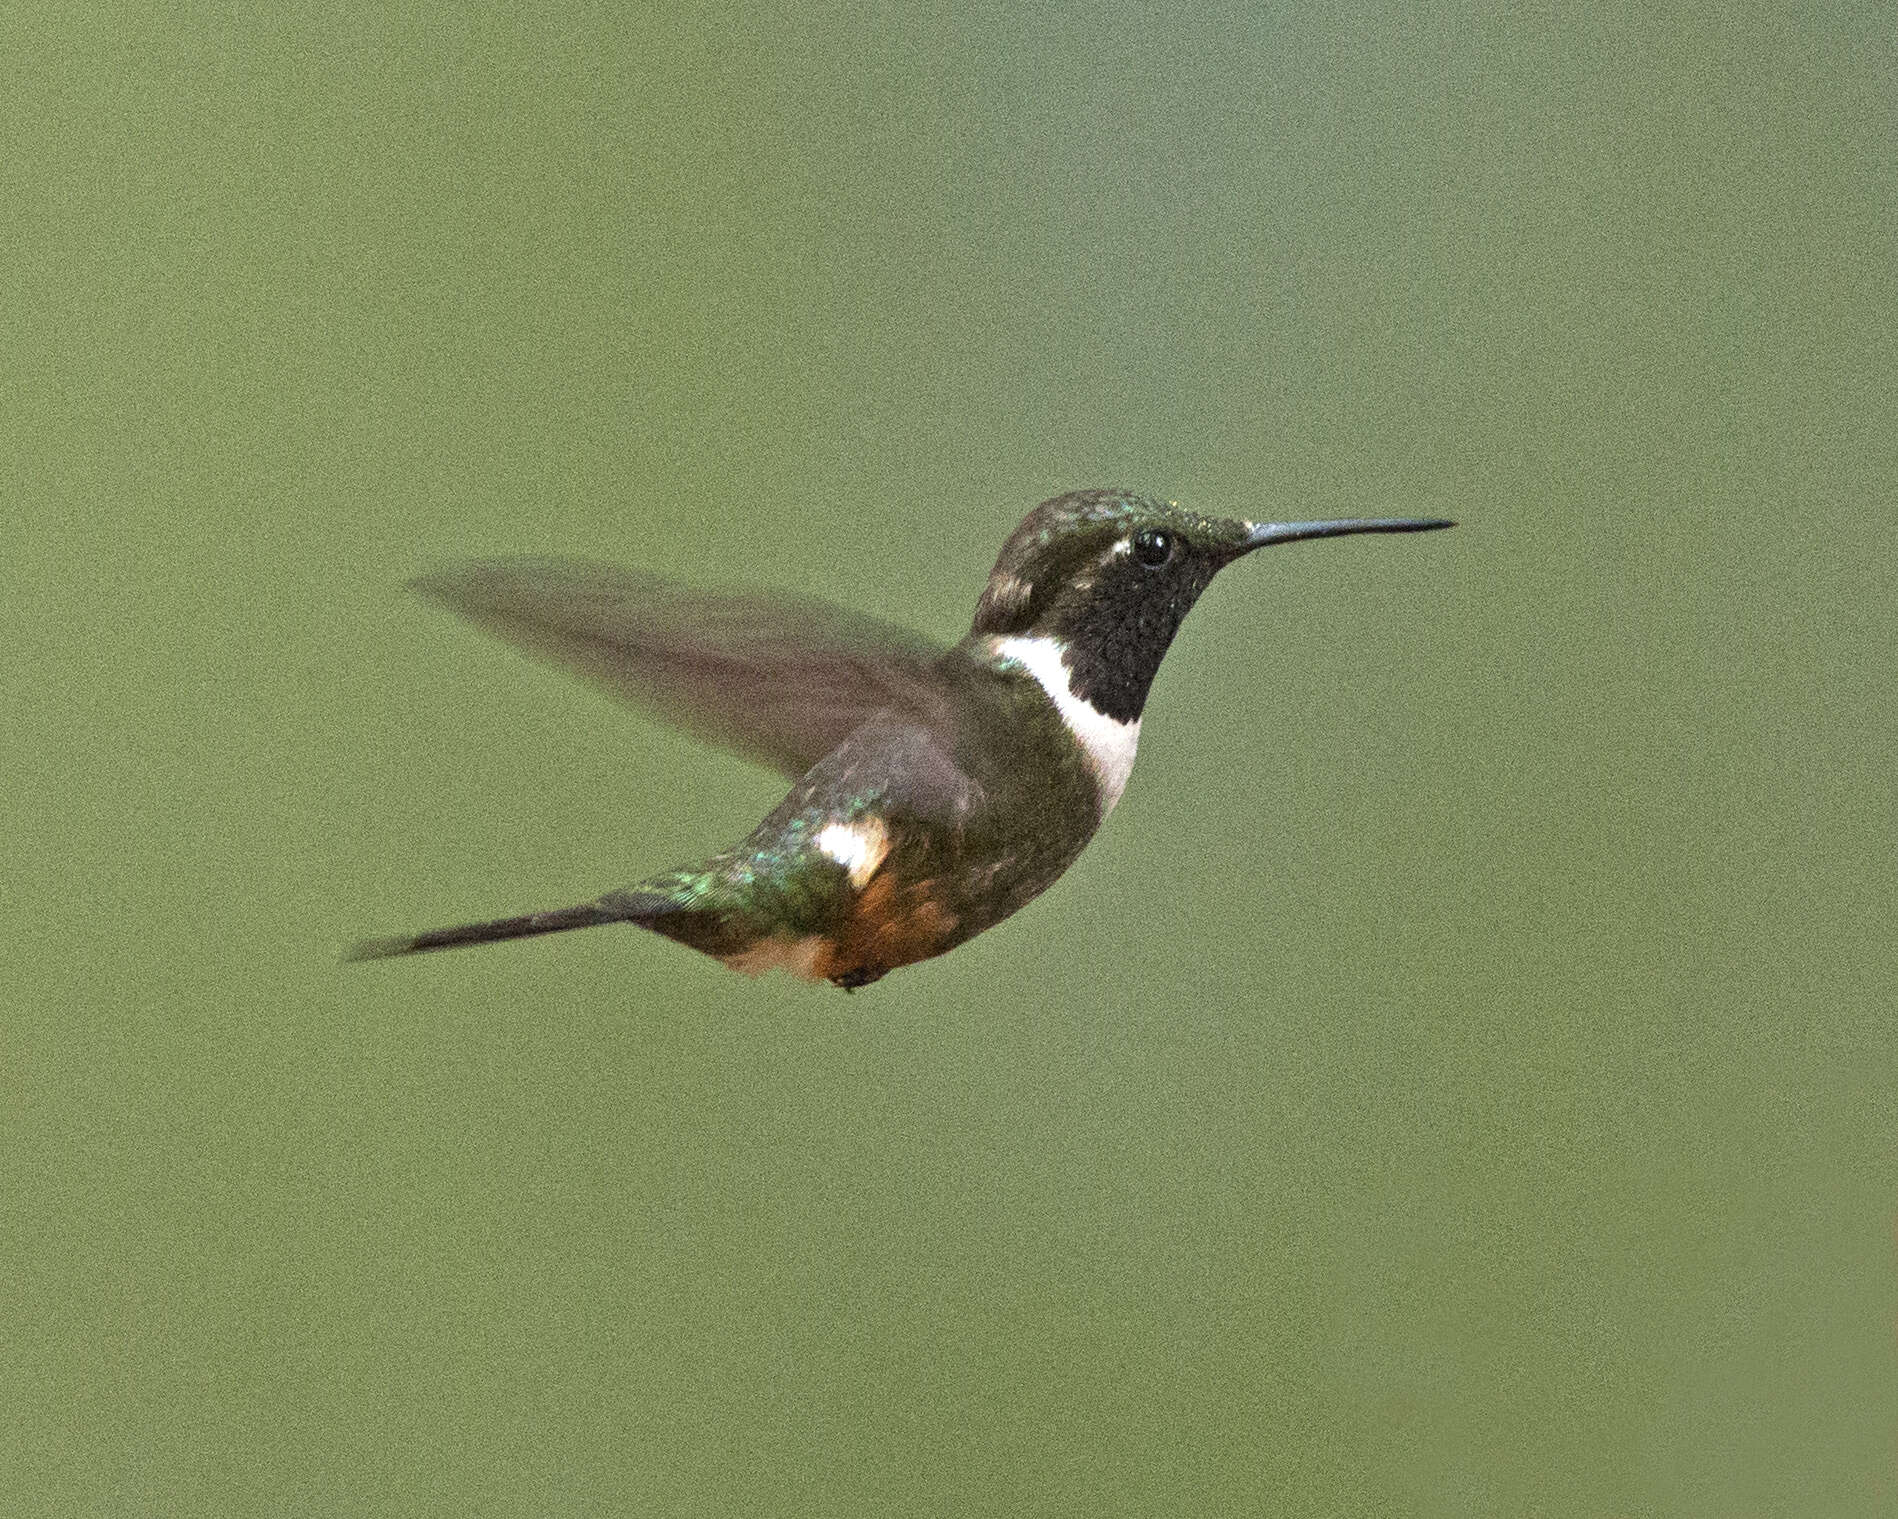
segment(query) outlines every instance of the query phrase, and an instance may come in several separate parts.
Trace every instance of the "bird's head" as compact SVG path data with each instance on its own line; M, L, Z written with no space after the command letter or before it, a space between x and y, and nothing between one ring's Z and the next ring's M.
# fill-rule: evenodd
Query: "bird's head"
M1167 501L1117 490L1073 492L1044 502L1027 515L1004 545L977 608L971 640L1047 640L1058 650L1072 693L1118 722L1138 718L1152 680L1183 619L1220 569L1257 548L1300 539L1366 532L1420 531L1452 525L1439 519L1362 519L1276 524L1204 516Z

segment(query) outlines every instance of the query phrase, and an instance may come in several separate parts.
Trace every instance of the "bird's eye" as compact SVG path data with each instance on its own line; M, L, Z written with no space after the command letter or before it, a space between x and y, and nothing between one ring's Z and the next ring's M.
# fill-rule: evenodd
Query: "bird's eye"
M1166 531L1152 528L1142 530L1135 535L1132 546L1135 556L1147 568L1157 568L1167 563L1173 555L1175 546L1174 536Z

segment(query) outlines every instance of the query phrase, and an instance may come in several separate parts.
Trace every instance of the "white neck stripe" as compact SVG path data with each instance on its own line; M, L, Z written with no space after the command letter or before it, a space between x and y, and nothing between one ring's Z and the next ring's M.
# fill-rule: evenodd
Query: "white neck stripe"
M1064 660L1065 647L1059 640L1048 637L1008 636L988 640L994 656L1022 666L1046 692L1086 756L1097 783L1103 819L1112 810L1124 790L1134 762L1140 730L1139 718L1124 723L1112 718L1072 692Z

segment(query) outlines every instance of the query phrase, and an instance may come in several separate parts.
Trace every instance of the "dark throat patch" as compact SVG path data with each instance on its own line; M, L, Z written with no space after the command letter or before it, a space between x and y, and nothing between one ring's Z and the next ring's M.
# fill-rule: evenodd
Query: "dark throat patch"
M1140 716L1153 679L1184 618L1208 585L1218 565L1197 558L1155 573L1122 554L1107 561L1083 593L1055 619L1049 630L1066 644L1071 691L1110 718L1126 723Z

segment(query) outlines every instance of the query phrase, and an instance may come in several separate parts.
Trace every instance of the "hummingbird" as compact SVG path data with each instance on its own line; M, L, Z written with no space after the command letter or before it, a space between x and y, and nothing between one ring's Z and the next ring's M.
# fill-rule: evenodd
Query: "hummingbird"
M1441 518L1376 518L1270 523L1203 516L1171 502L1116 489L1064 493L1035 507L1005 541L964 638L953 646L814 600L744 592L702 592L644 572L563 559L483 560L413 581L420 595L711 744L767 766L793 780L786 798L732 848L583 904L358 944L348 958L377 959L619 923L637 925L753 975L776 969L854 991L903 966L945 953L1017 912L1064 873L1115 807L1130 777L1150 686L1184 618L1220 569L1262 547L1347 534L1417 532L1454 526Z

